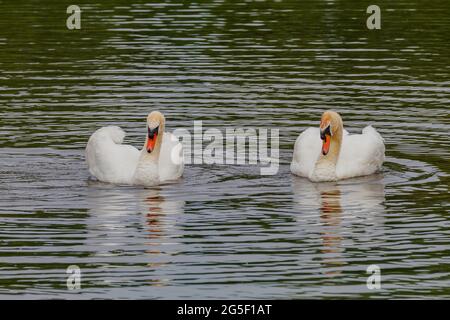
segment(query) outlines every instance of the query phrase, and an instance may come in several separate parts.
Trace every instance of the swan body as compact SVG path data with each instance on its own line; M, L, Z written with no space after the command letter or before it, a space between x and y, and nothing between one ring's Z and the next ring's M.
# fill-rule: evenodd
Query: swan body
M380 170L385 158L385 152L384 141L380 134L371 126L367 126L362 130L362 134L349 134L343 127L341 118L337 113L330 111L326 111L322 117L321 128L309 128L299 135L295 143L293 157L290 168L292 173L299 176L305 177L314 182L327 181L334 181L372 174Z
M86 159L90 173L100 181L109 183L120 184L150 186L156 185L163 182L177 179L182 176L184 168L183 153L182 145L173 134L164 132L164 127L165 121L163 115L158 112L152 112L148 118L148 134L144 148L140 151L136 148L132 146L122 144L126 133L120 128L116 126L110 126L101 128L94 132L87 143L86 152Z

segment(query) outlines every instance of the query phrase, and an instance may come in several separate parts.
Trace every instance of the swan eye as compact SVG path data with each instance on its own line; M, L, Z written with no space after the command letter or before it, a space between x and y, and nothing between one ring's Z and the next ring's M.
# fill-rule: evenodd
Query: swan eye
M331 125L332 124L328 125L325 129L320 131L320 136L322 140L325 140L325 136L327 135L332 136L331 129Z
M148 129L148 137L151 139L153 139L155 135L157 135L158 134L159 126L155 127L154 129L151 129L149 126Z

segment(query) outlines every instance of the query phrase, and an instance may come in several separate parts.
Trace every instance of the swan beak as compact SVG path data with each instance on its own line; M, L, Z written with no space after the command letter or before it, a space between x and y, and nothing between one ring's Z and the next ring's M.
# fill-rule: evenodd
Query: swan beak
M331 129L329 124L326 128L320 131L320 137L323 141L322 149L322 153L324 156L328 154L331 142Z
M151 129L152 128L148 127L148 133L146 147L147 152L150 153L154 150L156 143L156 142L158 135L159 126L155 127L157 128Z

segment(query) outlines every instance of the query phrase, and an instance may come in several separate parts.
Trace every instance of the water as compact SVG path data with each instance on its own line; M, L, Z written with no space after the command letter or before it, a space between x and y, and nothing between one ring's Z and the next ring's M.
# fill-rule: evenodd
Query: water
M66 9L73 1L0 1L0 194L0 298L344 298L450 298L450 266L449 177L450 25L448 1L377 1L382 10L382 30L369 32L365 27L366 7L357 1L248 1L237 3L219 1L148 3L141 1L77 1L82 10L82 30L69 31L65 27ZM88 176L83 150L91 132L104 125L119 125L129 133L126 142L139 147L143 144L146 114L155 108L166 113L168 131L177 128L192 129L193 120L202 120L204 128L266 127L280 129L280 170L276 176L260 176L258 167L230 165L188 165L180 182L148 189L101 184ZM331 107L342 113L347 131L356 133L370 123L385 137L387 158L382 171L377 175L329 184L314 184L290 174L289 164L295 139L306 127L317 126L322 111ZM66 267L75 264L82 269L82 289L76 293L66 289ZM368 290L366 268L373 263L381 268L382 290Z

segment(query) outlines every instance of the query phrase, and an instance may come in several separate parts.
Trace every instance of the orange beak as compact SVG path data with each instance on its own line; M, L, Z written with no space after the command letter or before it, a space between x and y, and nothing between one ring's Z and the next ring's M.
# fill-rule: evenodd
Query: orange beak
M322 150L322 154L326 156L329 151L331 139L331 136L327 134L326 133L325 138L323 141Z
M146 148L148 153L151 153L154 149L156 143L157 135L158 134L156 134L153 139L149 138L147 138Z
M331 127L329 124L323 129L324 126L322 122L321 124L320 131L320 138L321 138L323 142L322 149L322 154L326 156L329 151L331 142Z
M152 129L148 128L148 134L146 144L146 149L148 153L150 153L154 150L156 143L156 142L158 135L158 131L159 127Z

